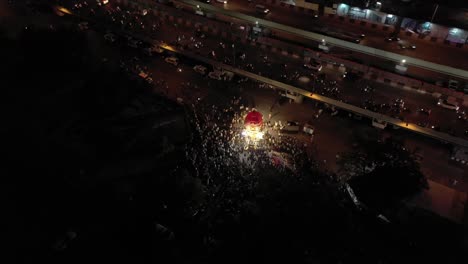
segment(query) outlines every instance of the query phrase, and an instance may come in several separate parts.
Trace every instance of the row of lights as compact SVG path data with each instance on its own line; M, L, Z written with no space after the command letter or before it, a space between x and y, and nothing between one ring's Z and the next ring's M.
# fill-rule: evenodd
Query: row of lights
M323 45L326 45L326 41L327 40L323 39L321 40ZM405 64L406 63L406 59L402 59L401 62L401 64Z
M325 39L322 39L322 44L325 45L326 45L326 43ZM401 61L402 64L405 64L406 62L405 58L404 60L403 58ZM258 26L259 22L257 21L255 21L256 26ZM390 18L394 16L392 15L388 15L389 18L390 16ZM199 4L198 6L197 4L197 8L200 8ZM380 4L379 2L376 3Z

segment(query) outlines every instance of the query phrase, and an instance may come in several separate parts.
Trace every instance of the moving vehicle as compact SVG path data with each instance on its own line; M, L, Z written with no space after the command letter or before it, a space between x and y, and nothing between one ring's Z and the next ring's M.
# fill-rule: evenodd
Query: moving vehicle
M404 49L415 50L416 49L416 45L412 44L408 44L400 43L398 44L400 48L400 49Z
M457 111L459 110L459 107L457 103L455 102L448 102L447 99L439 99L438 103L436 104L438 105L445 108Z
M138 75L140 78L146 81L151 84L153 81L153 80L149 75L148 73L144 71L140 71Z
M173 57L166 57L165 59L165 63L166 62L175 66L177 66L179 62L178 59L179 58Z
M194 71L200 74L205 75L206 73L207 68L201 65L197 65L193 67Z
M260 5L259 4L255 6L256 12L258 13L267 14L271 11L265 7L266 6Z
M212 79L219 80L222 80L222 72L217 70L211 72L207 75Z
M418 112L428 115L432 114L431 113L431 109L424 108L420 108L419 107Z
M322 67L323 66L319 63L314 61L309 62L311 63L305 64L303 65L305 68L316 71L321 71Z
M389 42L393 42L394 41L396 42L401 40L399 37L395 36L391 36L393 35L386 37L385 40Z
M97 4L100 5L105 5L109 3L109 0L96 0Z
M323 33L329 36L337 38L343 40L356 43L360 43L362 39L360 36L352 36L349 34L338 32L327 31Z

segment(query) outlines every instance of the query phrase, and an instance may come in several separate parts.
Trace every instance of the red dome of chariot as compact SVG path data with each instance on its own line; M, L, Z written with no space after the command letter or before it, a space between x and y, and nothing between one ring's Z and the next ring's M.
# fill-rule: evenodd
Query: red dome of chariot
M250 112L246 115L244 122L244 125L249 126L261 126L263 123L263 117L261 113L255 110Z

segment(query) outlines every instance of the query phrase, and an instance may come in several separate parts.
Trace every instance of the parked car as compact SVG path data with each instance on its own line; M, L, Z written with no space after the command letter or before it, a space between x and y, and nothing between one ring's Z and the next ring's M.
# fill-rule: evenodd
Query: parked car
M69 230L64 234L60 236L57 238L52 246L53 249L57 251L62 251L69 247L72 241L76 239L77 237L77 232L73 231L74 230Z
M291 132L296 133L294 132L299 132L300 128L299 126L299 122L295 121L287 121L287 122L283 128L281 130L285 132Z
M85 31L89 29L89 23L87 22L82 22L78 24L78 28L82 31Z
M166 62L175 66L177 66L179 63L178 58L174 57L167 57L165 58L165 62Z
M309 124L305 124L303 128L303 132L307 134L313 135L314 134L314 130L315 130L313 126Z
M104 38L105 40L111 42L109 43L114 43L117 39L117 37L112 33L106 33L104 36Z
M127 45L130 47L134 48L138 48L142 43L142 42L136 39L129 38L127 42Z
M208 76L212 79L218 80L222 80L222 73L223 72L219 71L215 70L217 71L213 71L208 74Z
M206 73L207 68L201 65L197 65L193 67L194 71L200 74L205 75Z
M155 52L160 54L164 52L164 50L158 45L153 45L152 48L152 52Z

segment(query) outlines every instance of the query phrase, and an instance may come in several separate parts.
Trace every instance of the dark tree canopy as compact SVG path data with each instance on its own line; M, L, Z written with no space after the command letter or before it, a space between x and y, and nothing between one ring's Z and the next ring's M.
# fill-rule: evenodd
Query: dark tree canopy
M423 189L427 187L427 182L425 177L420 171L419 165L414 159L411 153L404 146L402 142L394 138L388 138L384 140L375 140L362 141L360 147L353 151L348 153L344 153L339 161L340 167L340 174L344 180L352 178L350 182L359 198L374 209L390 207L405 199L409 198L418 193Z

